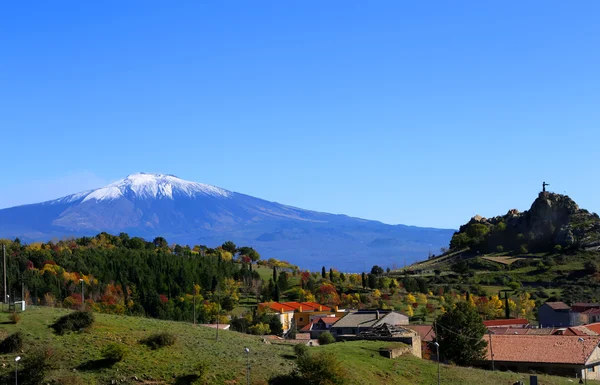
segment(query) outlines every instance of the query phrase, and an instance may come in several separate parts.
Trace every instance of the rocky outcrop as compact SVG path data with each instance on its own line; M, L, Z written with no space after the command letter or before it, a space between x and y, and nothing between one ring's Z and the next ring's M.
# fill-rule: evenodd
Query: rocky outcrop
M487 252L499 250L544 251L560 248L581 248L588 249L600 246L600 216L580 208L569 196L547 192L541 192L534 202L529 210L523 212L513 209L504 215L491 218L475 216L454 235L451 244L452 248L470 247L475 250Z

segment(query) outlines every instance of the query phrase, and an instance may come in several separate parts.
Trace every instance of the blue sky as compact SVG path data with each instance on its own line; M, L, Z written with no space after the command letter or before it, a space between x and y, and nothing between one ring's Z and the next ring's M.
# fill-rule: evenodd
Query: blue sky
M204 2L188 1L16 2L0 4L0 161L2 165L0 207L36 202L103 185L137 171L161 172L300 207L411 225L456 228L477 213L486 216L504 213L510 208L527 209L546 180L553 191L570 194L581 206L599 212L597 169L600 157L600 49L599 1L570 2L545 0L525 2L408 2L308 1Z

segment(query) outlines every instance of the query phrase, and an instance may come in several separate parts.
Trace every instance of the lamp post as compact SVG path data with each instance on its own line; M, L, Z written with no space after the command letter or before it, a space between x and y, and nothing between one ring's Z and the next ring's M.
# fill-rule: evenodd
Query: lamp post
M15 385L18 385L18 361L22 360L20 356L16 356L18 357L15 357Z
M440 385L440 360L439 347L439 343L437 342L432 343L434 344L436 348L437 362L438 376L437 380L437 384Z
M250 369L249 356L249 352L250 352L249 348L245 348L244 350L245 350L247 357L247 371L246 369L247 375L247 385L250 385Z
M85 306L84 303L84 281L83 279L79 279L79 280L81 283L81 287L82 303L82 308L83 310Z
M585 344L585 340L581 337L577 339L579 340L578 341L582 343L582 348L583 364L583 368L584 384L587 385L587 372L586 367Z

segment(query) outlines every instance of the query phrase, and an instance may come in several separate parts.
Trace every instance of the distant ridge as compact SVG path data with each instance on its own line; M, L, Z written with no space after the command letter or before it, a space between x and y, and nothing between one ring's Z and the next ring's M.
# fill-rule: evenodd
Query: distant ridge
M375 264L391 267L418 259L447 244L454 230L423 228L401 225L389 225L379 222L301 209L226 190L212 185L187 181L168 174L135 173L101 188L74 194L46 202L14 207L0 210L0 237L19 237L26 241L48 240L54 237L93 235L103 231L111 233L127 232L132 235L148 238L163 236L171 243L216 246L229 239L238 244L254 246L267 258L271 257L287 260L302 267L315 269L325 265L349 271L357 271Z

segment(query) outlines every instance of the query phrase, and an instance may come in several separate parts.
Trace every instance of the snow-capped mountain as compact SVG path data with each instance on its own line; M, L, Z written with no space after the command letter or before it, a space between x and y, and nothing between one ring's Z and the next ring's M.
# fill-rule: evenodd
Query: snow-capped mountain
M126 232L132 235L150 238L163 235L169 242L215 246L232 239L236 244L254 246L263 256L288 260L303 267L316 268L325 265L348 270L361 270L374 264L387 266L402 265L447 245L454 230L446 230L383 224L379 222L300 209L225 190L215 186L183 180L172 175L137 173L98 189L74 194L51 201L0 210L0 237L19 237L25 240L47 240L53 237L92 235L102 231L113 233Z

